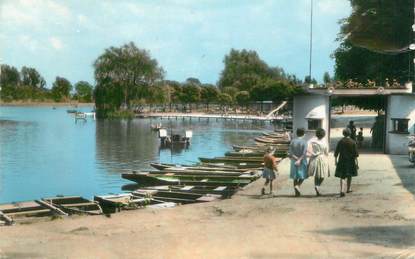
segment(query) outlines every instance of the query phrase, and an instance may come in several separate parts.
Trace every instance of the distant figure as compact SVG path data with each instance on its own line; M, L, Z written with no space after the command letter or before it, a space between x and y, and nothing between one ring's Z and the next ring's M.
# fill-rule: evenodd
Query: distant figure
M265 196L265 189L268 184L269 184L270 189L269 194L272 194L273 188L272 184L273 182L276 178L277 167L276 162L276 157L273 156L273 149L269 148L264 156L264 162L263 177L265 180L264 186L261 190L261 194Z
M360 132L359 130L357 137L357 142L358 148L361 148L363 144L364 139L363 134L363 128L360 128Z
M355 125L354 126L354 121L350 121L348 126L347 127L350 131L351 134L350 137L352 139L355 141L356 141L356 130L357 132Z
M295 196L299 196L301 195L300 191L300 187L304 180L308 178L307 167L307 160L306 156L307 152L307 142L304 138L305 130L301 128L296 131L297 138L294 138L290 143L288 155L291 160L290 174L290 178L293 179L293 183L295 192Z
M343 130L343 134L344 138L341 139L338 143L334 154L335 158L336 169L335 174L336 177L340 178L340 198L345 196L344 187L344 183L347 179L347 190L346 188L347 193L352 192L351 187L352 177L358 176L358 168L357 157L359 156L356 145L355 141L350 138L350 130L347 128Z
M330 176L329 164L328 159L328 149L327 145L323 139L326 133L324 129L320 128L316 130L316 138L310 140L308 148L308 156L310 157L308 169L308 176L314 176L314 179L316 195L320 197L320 187L325 177Z
M379 116L376 117L375 122L372 127L370 131L370 132L372 135L372 142L371 144L373 148L381 148L383 147L384 139L383 141L384 133L384 116L379 115Z

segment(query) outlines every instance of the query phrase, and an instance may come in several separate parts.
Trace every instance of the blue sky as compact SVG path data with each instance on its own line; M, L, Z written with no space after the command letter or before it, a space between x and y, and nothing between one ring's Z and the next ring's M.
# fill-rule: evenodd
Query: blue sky
M272 66L279 66L301 78L308 74L309 14L310 0L117 0L0 0L0 62L15 66L20 69L24 65L36 68L45 78L49 87L57 76L64 76L73 83L84 80L94 83L92 63L109 46L118 46L133 41L138 47L149 50L166 72L166 79L182 81L189 77L195 77L206 83L216 83L223 68L223 58L231 48L256 50L262 59ZM339 44L335 40L339 29L338 20L348 16L351 10L348 0L314 0L315 15L314 28L313 76L320 81L324 72L329 71L332 75L334 62L329 56Z

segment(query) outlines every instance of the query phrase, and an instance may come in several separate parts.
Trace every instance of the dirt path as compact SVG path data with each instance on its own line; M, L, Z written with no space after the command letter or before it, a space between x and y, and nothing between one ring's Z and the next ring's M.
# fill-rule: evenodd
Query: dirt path
M383 155L363 155L360 160L361 173L354 181L354 192L344 198L338 198L338 180L332 176L325 182L322 191L325 195L316 199L314 195L312 181L308 180L303 186L303 198L292 198L291 182L287 180L288 164L286 160L280 167L282 174L278 181L278 190L275 196L262 197L258 195L263 180L258 181L236 195L232 199L213 203L183 206L171 209L134 211L117 214L109 218L99 216L93 217L81 217L0 228L0 258L381 258L415 258L415 169L410 167L405 157L391 157Z

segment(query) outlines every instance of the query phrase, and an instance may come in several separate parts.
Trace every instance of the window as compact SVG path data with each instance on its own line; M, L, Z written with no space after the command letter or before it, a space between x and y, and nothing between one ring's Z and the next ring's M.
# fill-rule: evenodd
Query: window
M392 129L391 133L409 134L408 127L409 119L393 118L392 119Z
M322 120L320 119L308 119L308 130L315 130L319 128L321 128L322 122Z

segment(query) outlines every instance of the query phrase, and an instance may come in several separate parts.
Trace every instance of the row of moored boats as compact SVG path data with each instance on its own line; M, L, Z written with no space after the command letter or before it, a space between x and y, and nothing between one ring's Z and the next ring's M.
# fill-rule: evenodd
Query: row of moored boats
M200 157L200 163L193 165L182 165L159 163L150 164L153 169L144 171L132 170L122 173L122 178L132 181L133 185L127 185L126 192L119 194L104 195L96 196L91 200L78 196L60 196L32 201L7 204L0 205L0 224L10 225L16 222L46 217L67 216L78 214L96 215L113 213L125 210L130 210L144 208L160 208L173 207L179 204L188 204L214 201L231 197L238 189L251 183L261 176L264 154L271 149L278 158L278 161L286 156L290 139L286 132L268 132L255 139L255 145L233 146L233 150L225 153L223 157L206 158Z

